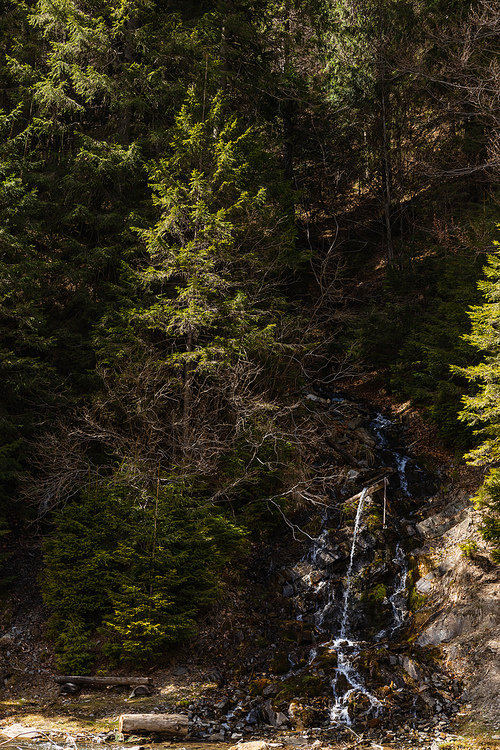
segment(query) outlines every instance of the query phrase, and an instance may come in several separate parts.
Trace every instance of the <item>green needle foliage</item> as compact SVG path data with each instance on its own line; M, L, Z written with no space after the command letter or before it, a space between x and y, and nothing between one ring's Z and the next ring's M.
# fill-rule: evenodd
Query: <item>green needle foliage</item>
M497 463L500 458L500 284L500 258L496 255L489 255L488 263L484 270L486 278L477 284L486 299L484 304L472 307L469 313L471 324L471 333L464 336L464 339L483 355L483 361L476 365L465 368L455 368L468 379L475 389L475 394L463 396L463 408L459 419L475 428L475 435L481 439L479 446L470 451L465 458L474 465L491 465Z
M463 397L463 408L459 416L462 421L472 426L480 444L466 455L468 462L474 465L490 467L489 473L475 499L478 506L484 508L485 513L480 529L484 538L493 545L492 557L496 562L500 562L500 470L498 466L500 458L500 259L498 255L490 255L484 270L486 278L477 284L486 299L485 303L471 308L469 315L471 322L471 332L463 337L482 354L482 361L477 365L460 369L474 389L474 393Z
M98 628L105 641L103 649L113 662L128 661L146 663L161 656L173 645L185 641L196 632L196 616L221 594L220 571L242 545L244 533L220 511L204 503L185 488L161 481L157 496L137 495L102 485L97 491L89 491L67 506L57 518L54 533L45 543L46 565L42 581L44 599L52 611L49 628L59 654L58 667L63 670L82 672L88 670L98 651L91 638Z

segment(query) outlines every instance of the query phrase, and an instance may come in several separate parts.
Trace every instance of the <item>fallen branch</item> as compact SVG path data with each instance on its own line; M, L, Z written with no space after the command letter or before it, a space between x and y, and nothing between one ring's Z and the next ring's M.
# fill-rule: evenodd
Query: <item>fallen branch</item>
M336 444L329 437L325 437L324 439L328 446L338 453L339 455L343 457L346 462L353 467L360 468L360 463L349 453L344 449Z
M367 495L371 495L380 490L384 488L385 484L385 476L384 478L371 485L354 495L348 498L343 504L346 504L359 499L364 491Z
M7 740L0 742L0 747L8 744L19 737L29 735L32 739L34 735L40 735L44 737L57 749L62 750L61 746L56 743L51 739L49 735L44 732L40 730L30 729L18 733L11 737Z

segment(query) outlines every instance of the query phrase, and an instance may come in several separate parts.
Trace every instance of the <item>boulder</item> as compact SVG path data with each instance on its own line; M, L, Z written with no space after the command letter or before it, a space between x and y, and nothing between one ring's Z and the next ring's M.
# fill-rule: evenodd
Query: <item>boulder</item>
M264 741L258 740L260 741L253 741L240 743L229 748L229 750L269 750L269 745Z

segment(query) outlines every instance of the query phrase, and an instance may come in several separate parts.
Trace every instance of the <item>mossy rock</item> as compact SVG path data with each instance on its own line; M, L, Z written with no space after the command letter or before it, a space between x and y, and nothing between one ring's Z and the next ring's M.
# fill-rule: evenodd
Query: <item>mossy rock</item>
M257 680L253 680L248 683L248 689L251 696L255 697L259 695L262 695L264 688L271 684L271 680L266 678L262 678Z
M295 701L290 704L289 712L292 718L292 722L297 730L302 730L308 727L312 727L323 721L324 717L324 712L314 707L307 705L307 706Z
M269 662L269 668L271 672L278 674L287 673L290 669L290 663L288 659L288 653L281 651L275 654L273 658Z
M381 583L379 583L372 588L362 593L360 599L368 613L370 618L373 622L374 627L378 628L385 613L384 610L384 604L386 603L387 589L385 585Z
M317 515L312 518L309 522L305 524L304 529L309 535L314 536L318 536L321 530L323 525L323 521L321 516Z
M378 509L374 508L371 511L366 521L366 525L368 529L372 533L382 528L382 513Z
M325 695L331 695L331 689L330 678L314 674L310 675L306 675L300 676L295 676L283 681L280 691L277 695L277 699L282 700L289 700L294 697L299 696L302 698L307 697L308 699L321 697Z
M337 668L338 659L337 652L331 650L326 648L316 656L313 662L313 666L318 667L325 670L333 670Z
M283 622L281 633L281 637L283 641L291 643L308 644L312 643L313 638L311 629L306 623L296 620Z

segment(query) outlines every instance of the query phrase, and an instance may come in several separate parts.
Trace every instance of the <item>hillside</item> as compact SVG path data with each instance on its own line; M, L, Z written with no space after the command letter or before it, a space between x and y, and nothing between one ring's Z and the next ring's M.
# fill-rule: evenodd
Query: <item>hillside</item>
M317 537L323 511L299 506L289 521L293 528L279 530L274 539L254 544L247 560L227 577L224 599L202 624L198 636L185 648L171 652L162 663L146 671L157 687L151 697L130 700L133 711L162 710L189 711L192 738L233 741L239 735L291 742L295 731L329 744L358 736L374 742L392 737L397 744L425 745L432 739L481 730L493 734L498 721L498 675L486 654L494 654L500 625L496 591L499 574L477 532L477 513L470 504L470 495L481 478L469 469L454 468L452 461L435 466L435 472L421 471L419 463L435 461L439 444L429 442L430 430L422 425L416 412L408 410L387 425L391 445L381 445L372 420L377 413L369 404L338 397L333 405L309 391L310 417L320 424L329 443L333 439L352 463L334 461L337 478L343 477L341 492L343 498L374 482L381 473L389 476L387 530L382 529L380 489L367 499L361 527L364 538L355 558L361 566L351 602L350 626L364 633L362 649L353 661L367 691L381 701L380 714L361 702L348 704L354 725L351 729L329 719L336 662L323 644L338 614L327 629L314 613L325 606L317 583L343 579L349 556L352 516L344 509L344 519L333 508L338 527L333 547L322 544L323 563L316 553L313 566L304 555L309 544L300 528ZM62 695L52 676L56 671L52 647L44 638L47 611L42 604L35 577L41 563L36 540L19 544L12 565L18 575L3 621L2 653L4 729L16 722L50 731L97 734L112 730L118 714L126 710L128 691L111 694L85 689L77 696ZM393 616L376 592L383 584L389 595L395 570L383 548L387 543L392 550L397 539L407 552L410 572L405 585L401 627L369 642ZM404 446L414 435L426 436L426 455L407 453ZM395 460L405 453L405 479L390 473ZM329 477L332 468L324 459L318 473ZM478 542L466 558L460 545ZM363 458L370 449L373 458L363 467ZM375 561L366 566L373 548ZM413 601L410 613L405 600ZM376 462L383 458L383 472Z
M122 707L189 713L191 740L225 742L264 736L290 744L317 739L324 744L454 744L453 733L483 731L486 747L500 718L496 662L499 625L496 594L500 556L500 271L498 223L500 13L488 0L335 0L110 0L33 0L2 4L0 15L0 632L0 698L4 731L18 721L83 731L109 740ZM116 690L58 689L53 676L94 677L119 673L154 677L155 693L139 698Z

